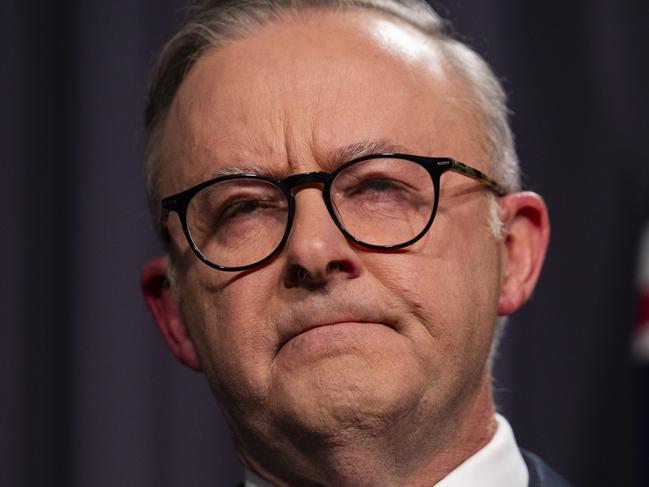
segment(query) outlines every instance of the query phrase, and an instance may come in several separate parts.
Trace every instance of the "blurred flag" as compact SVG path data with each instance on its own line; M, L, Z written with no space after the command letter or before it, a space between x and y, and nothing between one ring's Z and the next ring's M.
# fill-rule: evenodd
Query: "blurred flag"
M632 350L636 365L637 388L636 393L637 454L636 458L638 486L649 486L649 430L649 224L646 224L640 242L638 260L638 275L637 286L638 294L636 322L633 338Z
M639 250L637 291L638 289L638 299L637 318L633 344L633 354L636 360L641 364L649 364L649 224L645 226L641 240Z

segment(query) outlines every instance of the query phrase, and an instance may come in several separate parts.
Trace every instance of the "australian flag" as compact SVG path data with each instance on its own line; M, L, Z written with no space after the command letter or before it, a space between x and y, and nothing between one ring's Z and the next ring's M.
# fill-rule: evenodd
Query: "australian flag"
M632 348L634 361L637 366L637 399L636 412L638 420L637 436L638 454L637 461L640 486L649 486L649 223L644 229L639 248L638 264L637 297L637 316Z

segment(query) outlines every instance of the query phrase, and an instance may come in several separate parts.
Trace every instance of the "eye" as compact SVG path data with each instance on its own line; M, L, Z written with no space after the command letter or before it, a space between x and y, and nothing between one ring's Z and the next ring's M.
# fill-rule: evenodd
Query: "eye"
M260 200L239 200L241 201L236 201L223 207L219 213L217 220L219 224L239 218L261 212L263 209L276 208L277 206L276 202Z
M391 179L372 179L361 182L355 190L354 193L372 192L383 192L394 191L402 189L399 184L395 181Z
M360 198L368 200L382 198L398 198L407 192L406 186L401 182L391 178L383 178L378 177L360 180L353 185L347 188L346 195L347 198Z

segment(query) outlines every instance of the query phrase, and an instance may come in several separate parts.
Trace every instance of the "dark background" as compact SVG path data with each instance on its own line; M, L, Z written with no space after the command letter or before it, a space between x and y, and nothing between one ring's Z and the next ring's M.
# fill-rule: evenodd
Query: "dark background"
M177 23L181 0L49 1L3 0L0 6L1 169L0 174L0 310L0 486L230 486L242 476L230 448L229 437L203 377L179 366L166 350L141 300L138 281L139 265L159 250L150 230L143 191L140 124L148 70L156 52ZM630 361L629 350L634 317L634 285L637 244L642 223L649 221L649 28L649 1L547 2L458 0L433 3L456 25L456 30L493 64L511 97L512 121L528 187L546 196L554 232L545 269L533 300L510 323L497 368L497 401L513 424L519 443L543 457L578 486L649 486L647 437L639 427L647 424L649 383L640 384L642 369Z

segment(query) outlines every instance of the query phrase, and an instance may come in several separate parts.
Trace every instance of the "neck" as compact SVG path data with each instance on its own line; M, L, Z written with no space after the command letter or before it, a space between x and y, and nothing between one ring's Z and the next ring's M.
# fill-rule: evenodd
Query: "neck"
M292 439L286 442L274 438L260 448L254 450L239 448L240 456L247 467L278 486L315 486L328 485L351 486L397 486L404 485L428 487L435 484L468 458L487 444L494 435L496 426L490 381L486 376L473 395L453 410L452 414L432 418L414 412L393 423L378 434L374 431L341 431L327 441L314 442L312 438Z

